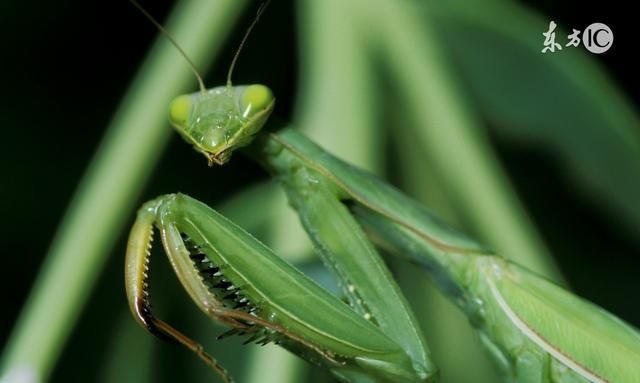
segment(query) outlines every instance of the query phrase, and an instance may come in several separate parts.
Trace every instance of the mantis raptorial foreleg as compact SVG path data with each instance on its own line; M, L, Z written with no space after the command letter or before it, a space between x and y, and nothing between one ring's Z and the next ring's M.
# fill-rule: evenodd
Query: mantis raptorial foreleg
M146 284L148 251L151 241L152 223L160 232L163 245L178 278L195 303L210 317L234 328L240 334L254 335L253 340L263 343L273 341L317 364L324 365L345 381L372 381L403 382L428 381L433 377L412 360L402 347L368 320L354 312L344 303L330 294L276 255L250 235L203 204L183 195L168 195L147 203L140 211L129 240L126 264L126 284L130 306L139 322L154 334L180 342L196 353L227 380L226 372L194 342L167 324L155 318L150 311Z
M248 334L260 343L273 341L312 362L324 366L345 382L434 382L439 377L411 312L386 267L364 233L399 256L424 267L443 290L463 310L509 381L532 383L607 382L640 382L640 336L637 331L608 313L519 266L497 256L432 216L428 211L386 183L335 158L288 127L275 133L260 133L276 102L270 89L262 85L235 86L228 85L177 97L170 106L170 121L180 134L213 164L224 164L234 151L241 148L283 182L291 202L319 252L340 281L351 308L277 256L249 234L203 204L184 195L168 195L147 203L140 211L130 237L127 254L126 285L130 308L139 322L154 334L175 340L191 349L228 381L227 373L195 342L150 314L146 276L152 226L156 226L175 272L194 302L210 317L232 327L232 333Z

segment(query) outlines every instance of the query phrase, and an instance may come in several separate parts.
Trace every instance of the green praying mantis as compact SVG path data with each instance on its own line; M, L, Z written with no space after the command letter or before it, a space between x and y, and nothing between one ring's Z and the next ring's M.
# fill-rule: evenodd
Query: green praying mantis
M183 344L215 370L226 383L232 381L228 373L198 343L151 313L147 278L154 228L159 232L163 247L181 284L198 307L210 317L232 328L222 336L237 334L248 337L247 342L276 343L307 360L328 369L342 382L437 382L438 372L412 311L374 245L425 269L435 282L466 315L508 382L640 382L640 333L611 314L518 265L499 256L437 219L419 204L376 177L339 160L288 126L275 126L263 130L276 102L271 90L263 85L232 86L230 79L237 53L230 67L227 85L207 90L192 64L200 85L199 92L177 97L168 108L171 125L211 164L225 164L238 148L262 165L281 182L294 209L326 266L336 275L346 302L332 295L241 228L201 202L182 194L163 195L143 205L131 230L126 252L125 279L129 307L137 321L154 335ZM187 58L177 44L157 22L141 9ZM264 10L262 6L244 38L241 46Z

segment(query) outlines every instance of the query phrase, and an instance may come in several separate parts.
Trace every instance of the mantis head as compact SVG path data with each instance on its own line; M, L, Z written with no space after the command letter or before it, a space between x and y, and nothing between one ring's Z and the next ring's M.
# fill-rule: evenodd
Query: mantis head
M201 76L194 63L169 32L142 7L134 0L129 1L141 11L176 48L190 66L199 84L200 92L178 96L172 101L169 112L170 122L183 137L194 146L197 151L205 155L210 166L215 163L221 165L228 161L233 151L250 143L256 134L264 125L274 107L275 99L271 90L263 85L232 86L231 78L236 61L243 46L251 31L271 0L266 0L258 10L256 17L247 30L233 59L229 68L226 85L207 90Z
M170 122L186 140L192 144L197 151L205 155L210 166L215 163L221 165L227 162L234 150L247 145L253 140L257 132L261 129L273 110L275 99L271 90L266 86L257 84L244 86L232 86L231 78L235 64L244 45L253 28L268 5L268 0L258 10L256 17L247 30L230 65L227 77L227 85L206 90L202 78L191 60L164 28L158 27L176 47L189 63L200 85L200 92L179 96L173 100L170 106Z
M171 102L169 114L171 124L195 149L206 157L210 165L215 164L221 165L228 161L233 151L241 147L248 145L263 126L274 108L275 99L270 89L263 85L256 84L244 86L222 86L213 88L206 91L178 96Z

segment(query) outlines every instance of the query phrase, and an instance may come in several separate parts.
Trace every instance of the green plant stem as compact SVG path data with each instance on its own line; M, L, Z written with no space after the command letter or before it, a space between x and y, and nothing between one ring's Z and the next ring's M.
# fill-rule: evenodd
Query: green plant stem
M168 140L171 131L166 122L167 105L173 97L190 87L194 88L195 81L184 60L163 37L157 41L115 115L99 148L76 192L50 248L32 291L18 319L3 353L0 377L29 376L30 381L46 381L89 295L107 257L132 211L135 202ZM211 62L215 52L219 49L246 1L230 0L223 1L193 0L183 2L175 9L167 26L193 60L202 68ZM140 24L148 22L141 17Z
M144 332L136 322L132 320L129 310L124 308L117 313L114 313L113 317L116 324L116 330L113 337L111 338L105 360L100 371L98 383L151 383L153 380L153 348L155 339ZM135 365L135 369L130 367Z
M355 30L350 16L345 10L345 2L341 0L326 0L322 1L298 1L301 56L300 72L303 86L300 90L300 101L297 105L295 126L322 146L346 161L376 173L383 167L384 159L381 148L383 141L381 132L376 123L375 92L373 88L375 77L361 40Z

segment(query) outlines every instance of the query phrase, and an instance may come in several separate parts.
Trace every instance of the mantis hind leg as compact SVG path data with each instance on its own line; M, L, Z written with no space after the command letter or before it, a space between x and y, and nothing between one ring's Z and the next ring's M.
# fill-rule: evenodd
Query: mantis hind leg
M155 317L151 310L149 290L147 281L149 269L150 253L153 237L153 226L157 219L157 210L163 200L159 199L145 204L138 212L137 220L131 230L127 246L125 266L126 286L127 297L131 311L138 322L151 333L163 339L181 344L194 353L217 373L225 383L233 382L227 371L210 355L204 351L203 346L167 323Z

